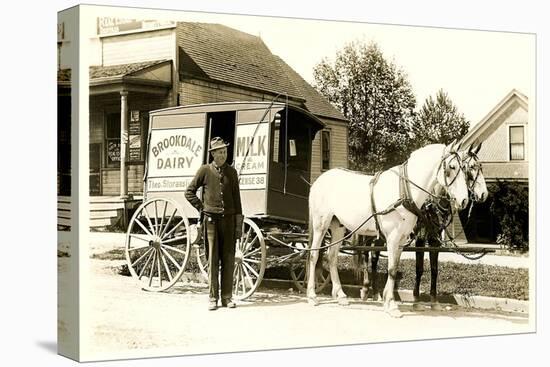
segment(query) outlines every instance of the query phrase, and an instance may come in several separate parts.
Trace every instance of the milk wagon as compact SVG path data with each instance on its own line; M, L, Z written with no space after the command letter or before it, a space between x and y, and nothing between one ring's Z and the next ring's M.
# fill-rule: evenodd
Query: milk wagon
M206 148L210 139L218 135L228 143L228 163L234 165L239 175L243 213L245 217L242 237L238 239L235 258L234 295L235 299L244 299L253 294L262 280L266 267L271 264L288 264L292 278L299 289L303 289L306 272L308 203L309 183L311 172L312 142L317 132L324 127L323 122L307 111L287 104L275 102L237 102L182 106L150 112L149 130L144 181L144 200L132 216L128 226L125 251L130 272L144 290L159 291L168 289L178 281L186 270L192 251L195 255L201 272L207 274L207 264L204 244L201 239L199 225L199 214L184 197L184 191L200 166L211 160ZM317 271L319 290L329 281L328 271Z

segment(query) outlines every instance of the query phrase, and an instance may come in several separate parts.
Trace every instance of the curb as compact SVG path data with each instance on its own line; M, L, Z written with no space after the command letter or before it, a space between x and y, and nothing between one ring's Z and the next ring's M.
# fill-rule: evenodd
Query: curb
M438 296L439 303L444 304L453 305L469 309L493 310L514 313L529 314L529 301L524 301L511 299L471 295L473 296L453 294L455 295L444 295ZM293 282L288 280L272 279L267 279L263 278L260 288L271 288L286 289L293 288ZM397 290L394 294L396 301L414 303L413 290ZM342 286L347 295L354 298L360 298L360 292L361 286L355 285L349 285L343 284ZM419 301L429 303L430 299L429 295L422 294ZM326 290L331 288L327 286L322 293L330 295L330 291Z

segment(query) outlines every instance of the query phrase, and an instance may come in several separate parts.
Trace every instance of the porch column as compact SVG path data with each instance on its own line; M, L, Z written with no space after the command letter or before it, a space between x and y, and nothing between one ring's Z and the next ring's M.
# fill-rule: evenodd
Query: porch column
M120 91L121 101L121 114L120 112L121 120L121 134L120 157L120 197L124 199L128 198L128 175L126 163L127 161L128 128L128 103L127 99L128 93L127 91Z

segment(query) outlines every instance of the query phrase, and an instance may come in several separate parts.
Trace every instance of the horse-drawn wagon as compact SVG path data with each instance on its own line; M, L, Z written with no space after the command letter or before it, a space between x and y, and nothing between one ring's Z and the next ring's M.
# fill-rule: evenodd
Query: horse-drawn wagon
M126 257L131 274L145 290L154 291L166 290L177 282L184 272L192 251L194 251L201 271L207 274L207 263L199 227L199 214L184 197L184 191L200 166L208 162L210 158L205 148L212 137L217 136L230 143L228 150L228 163L233 163L239 175L243 213L245 217L243 234L237 243L234 280L234 297L239 300L248 297L256 290L262 279L268 263L290 264L292 278L300 289L304 286L307 239L308 198L311 169L312 142L316 133L324 127L323 122L305 110L282 103L272 102L236 102L205 104L170 108L151 112L150 116L146 166L144 180L144 200L129 221L126 239ZM329 280L326 272L319 272L320 285L325 285Z
M212 137L217 136L228 142L228 161L234 165L239 175L243 213L245 217L242 237L237 240L233 292L236 299L248 298L258 288L268 264L289 264L291 276L299 290L305 290L307 277L308 297L315 303L315 293L324 287L332 274L334 296L344 299L335 264L339 248L356 253L388 249L390 281L394 277L400 254L419 216L419 208L427 199L450 195L458 208L464 208L471 193L487 192L474 147L459 152L459 144L428 146L413 153L407 162L373 177L344 170L330 170L310 188L312 142L316 133L325 126L317 117L300 108L277 102L233 102L176 107L150 112L148 148L144 181L144 201L130 220L126 238L126 256L130 272L146 291L164 291L177 282L185 271L190 255L194 251L200 269L206 276L207 266L205 247L201 240L199 214L184 197L184 191L200 166L210 160L206 147ZM386 245L382 247L349 247L349 239L355 232L359 234L384 237ZM328 249L331 273L315 266L320 249ZM415 249L415 251L443 251L447 249ZM393 282L387 282L385 294L393 287ZM433 191L438 185L440 193Z

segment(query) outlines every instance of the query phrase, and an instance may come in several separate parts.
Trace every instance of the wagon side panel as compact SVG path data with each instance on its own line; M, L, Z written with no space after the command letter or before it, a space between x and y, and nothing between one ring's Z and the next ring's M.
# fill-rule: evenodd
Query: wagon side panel
M243 210L244 215L248 217L261 216L267 214L266 207L266 192L269 178L268 174L269 170L270 136L270 126L277 111L281 109L280 107L268 109L264 108L258 109L242 110L237 112L237 122L235 142L235 151L234 155L235 167L239 175L239 180Z
M144 184L144 192L147 199L158 198L172 199L181 205L188 218L198 218L198 213L184 197L185 190L197 171L203 163L205 152L205 129L206 113L192 113L190 114L180 114L157 116L152 116L150 126L147 162Z

